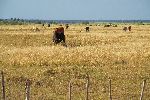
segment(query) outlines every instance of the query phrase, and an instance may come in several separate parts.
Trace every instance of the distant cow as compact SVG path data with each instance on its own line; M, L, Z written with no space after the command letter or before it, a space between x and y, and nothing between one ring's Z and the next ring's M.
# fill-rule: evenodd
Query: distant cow
M68 24L65 25L66 27L67 30L69 27L69 25Z
M125 27L123 29L124 31L128 31L126 30L129 28Z
M89 32L89 27L84 28L86 29L86 32Z
M60 28L56 28L54 31L53 36L53 40L54 44L57 44L63 41L64 45L65 44L65 40L64 29L63 27L58 27Z
M33 26L32 30L35 32L40 31L40 29L36 27Z
M48 27L50 27L50 24L48 24Z
M113 27L117 27L117 25L113 25Z
M130 27L129 25L128 30L131 31L131 26Z
M104 25L104 27L110 27L112 25Z

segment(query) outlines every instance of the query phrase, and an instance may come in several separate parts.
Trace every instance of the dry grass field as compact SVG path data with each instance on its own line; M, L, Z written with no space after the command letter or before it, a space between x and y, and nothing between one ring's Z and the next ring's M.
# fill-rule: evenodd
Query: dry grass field
M3 70L4 72L6 84L6 96L7 100L23 100L25 97L25 83L26 79L31 79L31 100L68 100L68 85L70 80L73 85L72 89L73 93L72 96L72 100L84 100L85 96L85 92L86 74L89 74L90 78L90 87L89 100L109 100L109 78L112 79L112 96L113 100L138 100L140 97L141 85L143 80L147 78L146 88L144 94L144 100L150 100L150 33L150 25L140 25L132 24L132 30L130 33L129 31L125 32L121 29L125 26L130 26L127 24L118 24L118 27L104 27L103 25L97 26L94 25L90 26L90 32L84 32L85 25L76 24L70 25L69 29L65 31L67 47L64 47L60 45L54 46L52 42L52 33L54 28L59 25L51 25L51 27L44 27L41 25L0 25L0 70ZM41 31L33 31L32 28L33 26L38 27Z

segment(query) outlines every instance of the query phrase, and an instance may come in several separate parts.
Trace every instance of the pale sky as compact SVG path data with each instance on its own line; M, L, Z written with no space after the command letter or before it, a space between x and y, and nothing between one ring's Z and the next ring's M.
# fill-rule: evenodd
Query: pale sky
M55 20L124 20L150 20L150 0L0 0L0 18L11 18L30 19L36 19Z

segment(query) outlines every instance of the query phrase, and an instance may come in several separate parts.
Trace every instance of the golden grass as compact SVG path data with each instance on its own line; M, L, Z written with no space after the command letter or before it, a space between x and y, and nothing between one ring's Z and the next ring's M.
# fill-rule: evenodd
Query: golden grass
M85 96L85 79L87 72L90 76L91 83L90 90L90 100L106 100L109 98L108 95L109 78L113 79L112 80L112 90L113 98L119 100L127 100L129 97L133 100L137 100L140 95L140 86L143 80L143 79L147 79L149 85L150 69L150 25L139 26L141 25L132 25L133 30L130 32L126 32L122 31L122 27L126 25L119 24L117 28L113 27L105 28L102 26L91 26L91 31L87 33L83 30L85 26L81 25L71 25L68 30L65 30L66 37L66 41L68 46L67 48L60 45L54 46L51 39L52 37L53 28L58 27L54 24L50 28L37 25L7 26L0 26L0 69L4 71L5 73L7 85L7 95L9 99L13 100L19 100L24 98L24 81L28 78L32 81L31 96L32 100L66 100L68 85L70 79L73 83L73 100L83 100ZM150 88L147 84L144 99L149 100L149 90ZM32 30L33 26L39 27L40 31L36 32Z

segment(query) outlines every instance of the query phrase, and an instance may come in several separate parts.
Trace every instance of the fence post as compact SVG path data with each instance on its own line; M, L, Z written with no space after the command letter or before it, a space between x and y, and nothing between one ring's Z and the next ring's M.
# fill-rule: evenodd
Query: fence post
M145 88L146 80L144 80L142 85L142 89L141 93L140 100L143 100L143 97Z
M111 78L109 81L109 96L110 100L112 100L112 95L111 90L112 92L111 87Z
M86 100L89 100L89 75L87 75L86 80Z
M72 88L71 81L69 83L69 100L73 99L71 97L72 92Z
M26 99L24 100L30 100L30 81L31 80L27 79L26 84L25 91L26 89Z
M5 94L5 87L4 74L2 70L1 72L1 79L2 91L2 100L5 100L6 99Z

